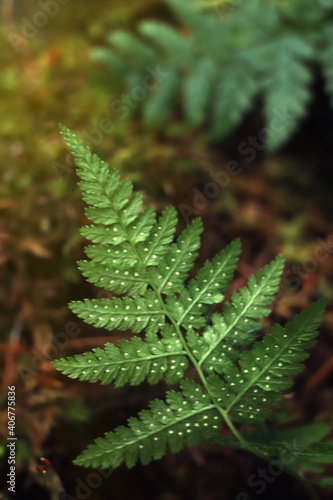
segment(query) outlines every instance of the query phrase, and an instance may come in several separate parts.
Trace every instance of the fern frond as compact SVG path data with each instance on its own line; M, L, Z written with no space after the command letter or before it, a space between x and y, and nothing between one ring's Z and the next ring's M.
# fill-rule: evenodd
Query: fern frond
M222 404L226 404L226 411L231 413L234 420L252 419L253 421L266 419L271 410L261 407L278 400L282 397L282 391L289 387L293 384L289 376L299 373L303 368L300 363L308 357L307 349L314 345L318 326L321 320L326 301L322 299L311 305L308 309L297 315L283 328L279 325L275 325L272 335L266 335L261 342L255 342L251 350L242 352L239 359L240 369L235 366L225 369L224 378L228 385L227 390L229 394L226 398L223 394L223 381L219 381L220 387L219 391Z
M201 365L204 363L209 369L216 368L223 369L219 361L221 354L216 351L220 343L227 339L228 346L240 344L246 345L254 340L248 332L256 329L261 326L257 319L266 317L269 313L268 305L271 304L275 294L277 293L283 268L284 258L280 255L268 265L258 271L257 275L249 278L248 286L243 288L238 292L234 292L230 301L225 304L223 310L223 315L216 314L212 316L213 323L212 327L207 330L203 338L207 344L206 351L199 361Z
M193 58L190 41L180 35L166 23L154 21L143 21L139 27L139 32L143 35L151 39L150 41L157 45L158 47L168 51L175 62L179 61L180 62L185 59Z
M61 132L68 146L72 151L79 168L77 173L81 179L79 183L83 198L91 207L86 208L86 214L95 224L91 226L86 226L81 229L81 234L95 243L100 243L107 245L119 246L124 243L130 243L126 245L127 254L136 262L138 254L132 250L133 245L147 239L156 220L155 211L150 207L141 212L142 197L139 193L132 196L132 183L127 180L121 182L118 170L109 171L107 164L91 153L90 149L79 140L65 127L61 126Z
M263 458L270 459L277 457L285 456L285 454L292 455L293 460L289 463L284 463L284 469L302 480L302 482L319 486L332 486L332 482L333 478L324 478L320 480L312 480L304 478L301 474L305 470L311 471L317 473L323 472L323 468L318 464L328 463L332 463L333 459L333 442L325 442L313 443L308 446L298 442L294 436L290 444L287 440L272 442L268 444L261 442L251 442L251 447L252 451ZM236 448L240 448L240 446L233 442L230 446ZM218 444L220 437L215 437L215 443ZM298 429L294 429L296 436ZM225 444L222 439L220 444Z
M169 302L169 310L173 312L173 317L177 320L178 324L186 328L188 327L199 328L203 326L206 322L205 315L207 311L207 305L217 303L223 301L223 295L221 294L226 288L234 273L240 251L240 241L237 239L231 243L223 250L216 255L212 261L208 261L204 264L203 268L198 271L196 279L190 281L188 289L180 290L178 307L174 308L174 301Z
M309 446L301 444L297 441L297 438L293 438L288 448L284 443L288 441L280 441L271 443L268 445L253 443L254 449L257 454L270 455L271 457L284 456L285 453L292 454L293 459L291 463L285 464L285 470L290 473L299 477L301 471L307 470L317 474L325 472L321 464L327 463L331 463L333 459L333 442L324 442L314 443ZM318 486L332 486L332 478L324 478L321 480L312 480L304 478L301 480L308 484L312 484ZM297 436L297 429L295 429L295 433Z
M119 295L127 293L131 296L142 295L147 288L147 280L145 277L145 266L136 266L135 269L122 265L115 266L113 263L111 267L91 261L77 261L78 268L86 279L98 287L114 292Z
M181 384L182 392L168 391L166 395L166 403L160 400L155 400L150 403L150 410L144 410L139 413L139 418L129 418L128 427L120 426L113 432L106 433L105 438L99 438L91 445L73 462L77 465L82 465L86 467L94 467L101 466L102 468L117 467L124 461L129 468L134 466L138 458L144 464L163 456L168 446L172 452L179 452L185 445L193 446L210 438L212 434L217 434L220 424L221 417L202 390L200 386L189 380L184 380Z
M182 90L184 105L184 112L189 124L193 126L198 126L204 122L208 113L208 107L210 103L210 98L218 80L219 76L218 66L209 57L205 57L198 60L194 66L192 72L188 77L189 78L183 80L183 85Z
M138 246L138 253L140 256L144 265L149 266L156 266L160 261L169 251L169 244L173 241L175 232L176 225L178 221L177 214L175 208L170 206L163 211L161 216L152 228L149 238L143 243Z
M223 299L221 292L225 290L235 271L238 259L241 249L240 240L236 239L230 243L227 247L216 255L211 261L207 261L202 268L198 270L196 278L189 283L189 292L191 299L191 305L187 308L186 315L192 310L194 306L193 302L200 302L204 304L215 304Z
M254 97L258 91L258 82L256 78L256 74L252 67L251 60L249 62L247 57L236 55L225 70L220 72L220 77L214 95L212 115L212 123L210 129L212 139L218 139L227 135L240 121L244 114L251 106Z
M312 74L310 68L306 63L313 55L313 49L311 45L300 37L287 35L267 46L268 56L270 63L268 66L270 70L265 82L266 90L266 98L265 103L267 124L268 130L267 145L270 150L273 150L284 143L292 135L301 119L306 113L306 107L311 97L310 86Z
M192 0L165 0L180 21L187 27L192 30L193 34L198 38L199 44L203 44L205 45L212 35L219 27L219 23L216 18L203 12L198 4Z
M128 55L133 65L139 68L146 65L153 65L156 61L156 52L150 47L137 37L123 30L115 30L108 38L108 42L118 48L121 53Z
M263 141L270 152L284 144L293 133L306 113L311 96L311 84L314 62L320 60L324 68L328 92L332 94L330 72L333 4L328 0L317 0L304 9L303 0L297 0L288 5L262 0L250 0L237 7L222 22L213 15L202 11L195 0L164 0L181 23L180 29L157 21L142 21L138 28L142 41L130 34L116 32L109 62L104 54L106 64L119 68L119 75L131 85L143 78L147 70L146 49L153 64L160 65L169 74L154 86L147 99L142 102L143 116L146 123L152 125L160 124L167 119L173 106L179 106L180 98L186 121L192 126L206 125L213 141L218 140L229 135L260 96L264 102L264 111L267 128ZM115 57L117 50L124 54L126 70ZM148 37L150 46L146 42Z
M308 349L314 344L325 301L319 300L283 327L275 325L272 335L265 335L258 341L254 332L263 327L258 320L268 315L269 305L277 292L283 267L283 257L279 256L248 280L248 285L232 295L231 300L223 305L223 314L215 313L211 316L212 308L224 299L224 294L235 270L240 250L240 240L235 240L199 269L195 277L187 281L200 247L201 219L196 219L175 239L177 218L175 208L166 208L158 218L153 208L142 208L142 196L133 193L130 181L121 181L118 172L110 170L73 134L62 126L62 134L75 154L83 197L89 205L86 212L93 224L82 229L82 233L98 244L85 248L89 259L78 262L81 272L91 282L121 296L110 299L95 299L71 302L70 309L87 323L110 330L130 330L134 333L144 333L144 338L121 339L118 346L108 342L105 347L52 362L56 368L70 377L105 384L113 382L118 387L128 383L135 386L145 380L152 384L163 380L168 384L180 383L181 391L167 391L165 401L152 401L149 410L140 411L138 418L130 418L127 427L122 426L100 438L76 460L77 465L115 467L124 462L131 468L139 459L143 463L162 457L168 445L173 452L198 443L220 443L254 452L263 458L278 455L282 445L276 436L263 444L255 435L243 436L234 424L259 422L269 417L274 403L281 399L283 390L291 385L291 377L300 371ZM328 444L309 441L297 449L297 465L317 473L321 471L320 463L331 460L332 447ZM220 436L221 424L226 424L235 439ZM197 373L198 381L184 379L188 367Z
M249 441L258 443L261 442L269 445L273 443L291 443L295 442L299 448L307 446L320 441L329 433L330 428L329 424L319 423L304 425L300 427L292 429L282 429L284 430L271 429L266 426L251 434L248 438Z
M116 328L123 330L131 329L133 332L138 333L144 329L148 332L156 332L165 322L165 314L159 305L159 301L155 293L148 289L144 297L136 297L135 299L128 297L108 299L85 299L83 302L79 301L74 301L69 304L70 309L79 317L89 324L92 324L99 328L103 327L111 331Z
M165 325L162 331L162 340L153 334L147 334L145 340L135 336L131 341L121 339L118 347L110 343L106 343L104 349L97 348L92 351L55 361L54 366L60 371L71 378L76 378L93 382L100 381L102 385L114 382L116 387L120 387L127 383L138 385L146 379L151 384L155 384L164 378L167 384L174 384L183 377L185 371L188 367L188 360L175 332L170 325Z
M115 266L123 266L130 267L137 263L139 259L137 255L133 253L133 249L128 242L123 242L125 243L113 247L112 244L100 245L87 245L85 248L85 252L88 257L93 260L97 263L109 265L112 263Z
M291 381L288 376L299 373L304 367L299 363L305 360L309 355L306 350L315 345L315 339L318 333L317 329L320 323L326 303L326 299L320 299L298 315L294 316L292 321L287 323L284 328L279 325L275 325L273 329L273 334L264 336L263 340L255 343L252 351L245 351L241 354L240 363L242 370L245 374L245 378L255 380L256 385L268 392L272 391L279 392L287 388L291 385ZM247 373L256 371L254 378ZM253 370L254 361L259 361L256 364L256 370Z
M192 268L200 247L200 238L203 228L201 219L195 219L178 237L176 243L170 246L167 253L158 268L150 270L150 281L157 289L159 293L168 294L176 292L181 288L188 275L189 270Z
M177 68L172 66L163 66L162 70L163 76L160 82L156 83L154 91L149 94L145 102L143 117L146 124L150 126L163 122L169 116L172 103L176 95L180 80L179 72Z

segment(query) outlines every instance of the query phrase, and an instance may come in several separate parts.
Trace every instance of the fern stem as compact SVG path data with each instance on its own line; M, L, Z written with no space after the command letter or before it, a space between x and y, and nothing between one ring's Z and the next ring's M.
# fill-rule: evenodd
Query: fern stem
M226 411L223 410L214 403L215 406L219 412L223 417L226 423L233 434L242 445L244 448L254 453L254 452L251 447L251 446L243 437L238 431L230 419Z

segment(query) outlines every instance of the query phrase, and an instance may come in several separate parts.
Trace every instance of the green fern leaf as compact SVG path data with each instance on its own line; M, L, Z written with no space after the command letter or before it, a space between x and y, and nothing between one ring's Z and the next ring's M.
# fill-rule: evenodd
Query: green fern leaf
M258 97L263 98L265 119L267 125L260 135L268 150L272 151L284 144L293 134L306 113L311 96L311 82L314 64L318 59L322 62L329 94L332 95L331 74L332 5L330 0L315 0L304 9L303 0L298 0L288 4L255 0L244 2L222 21L218 20L215 15L203 11L194 0L164 0L180 22L180 28L156 21L142 21L138 30L143 40L124 32L115 32L110 38L115 41L109 61L104 53L100 57L119 70L119 75L131 87L141 84L147 71L147 61L163 68L168 74L152 88L147 99L142 102L144 120L147 124L156 125L167 119L173 106L179 106L180 98L186 121L192 126L206 125L212 140L218 140L227 136L239 124L245 113L253 107ZM123 64L115 57L117 49L123 56Z
M192 0L166 0L166 2L170 7L177 17L186 27L190 28L198 39L200 45L204 44L205 45L215 31L219 26L218 20L213 16L203 13L198 4Z
M310 44L301 38L296 36L287 35L283 38L280 38L268 46L268 57L270 61L270 70L265 82L266 88L266 99L265 103L266 111L268 133L267 142L267 147L272 151L285 142L292 135L301 119L306 112L306 108L311 96L310 90L311 76L311 68L304 63L313 55L313 50ZM279 114L283 113L282 124Z
M160 400L151 401L150 410L144 410L139 413L139 418L131 418L128 422L128 427L120 426L113 432L106 433L105 438L99 438L91 445L73 462L77 465L82 465L86 467L94 467L101 466L105 468L118 466L124 461L129 468L134 466L138 458L144 464L163 456L168 446L172 452L179 452L185 445L193 446L210 438L211 434L218 433L221 417L202 390L198 384L191 383L190 388L186 390L186 380L181 383L183 393L172 391L166 392L166 403Z
M170 112L170 107L174 98L175 98L179 84L179 74L178 69L172 66L164 66L162 69L163 78L156 85L154 92L150 93L146 100L144 110L144 122L150 126L159 124L166 120Z
M281 255L248 279L248 285L232 295L231 300L223 305L223 314L215 313L211 316L214 306L222 301L229 282L235 270L240 250L240 240L235 240L199 269L195 277L187 281L200 247L201 219L195 220L175 239L177 219L175 208L169 207L158 217L152 208L142 209L142 197L133 193L130 181L121 181L118 172L112 171L69 131L62 126L62 132L76 158L83 196L89 205L86 212L93 224L84 228L82 232L97 244L88 246L85 251L89 259L78 262L81 272L92 283L121 296L110 299L95 299L72 302L69 308L87 323L109 330L130 330L134 333L145 333L143 338L122 339L117 346L108 342L105 347L52 362L56 368L70 377L105 384L113 382L117 388L127 383L137 385L145 380L152 385L162 380L169 384L180 382L180 391L167 391L165 401L152 401L149 410L140 411L138 418L130 418L127 427L122 426L100 438L76 460L77 465L115 467L124 462L131 468L139 459L144 464L163 455L168 445L172 452L200 443L222 444L249 450L264 458L277 455L284 448L278 435L272 436L269 442L262 443L255 433L243 436L235 425L263 421L271 415L272 405L282 398L282 391L291 385L291 377L300 371L308 349L314 344L325 301L320 300L283 327L275 324L272 335L264 335L258 342L256 333L262 326L258 320L268 315L269 305L278 289L284 260ZM305 467L318 475L322 473L321 463L331 460L332 450L330 443L320 443L322 427L312 439L304 440L304 432L294 433L303 446L296 447L297 460L291 472L296 474L299 467ZM234 439L220 435L221 424L227 425ZM184 379L188 368L197 373L198 381Z
M156 332L165 322L165 315L160 306L156 295L152 290L147 290L145 296L134 299L129 297L108 299L95 299L72 302L69 305L70 309L79 317L83 319L86 323L91 324L99 328L103 327L109 330L117 328L121 330L131 329L133 332L138 333L144 329L148 332Z
M218 79L219 73L218 68L214 62L210 58L206 57L199 60L195 65L192 73L183 82L183 92L184 110L186 118L190 125L195 126L199 125L204 122L208 111L208 106L210 102L210 97Z
M328 461L327 450L326 445L330 443L325 443L326 454L323 449L323 456L318 456L317 451L312 455L312 450L310 445L321 441L329 432L331 426L321 423L314 423L316 424L305 425L298 428L279 430L264 428L264 432L255 432L248 436L248 440L258 446L262 443L271 447L271 455L284 454L292 455L292 460L288 461L290 463L284 465L287 471L297 475L302 470L307 470L318 473L322 472L322 468L320 464ZM281 450L281 442L284 446L285 450Z
M72 378L94 382L99 381L103 384L114 383L117 388L127 383L138 385L146 379L152 385L164 378L168 384L173 384L183 377L188 365L188 359L180 344L177 336L170 325L165 325L162 331L162 340L153 334L147 334L145 341L138 337L133 337L132 341L121 340L118 347L110 343L105 344L105 349L97 348L92 351L55 361L54 365L59 371Z
M175 310L175 305L173 299L169 303L169 310L172 310L179 325L186 327L201 328L206 322L205 315L207 311L207 305L223 301L223 296L220 292L225 291L226 287L233 275L240 251L240 240L235 240L219 253L214 258L211 262L207 261L203 267L198 271L196 279L190 281L188 289L181 290L179 297L179 303Z
M247 56L238 55L229 63L229 67L225 70L220 72L219 82L218 82L213 103L211 133L212 140L215 140L227 135L239 122L246 111L250 108L253 99L258 90L258 83L256 78L256 74L249 63Z
M81 229L81 234L95 243L118 246L127 241L132 245L140 241L145 241L148 237L156 219L155 211L150 207L141 212L142 200L141 195L136 194L132 197L132 183L127 180L120 182L119 172L115 170L109 171L107 164L91 153L91 151L67 129L61 125L61 132L68 146L72 150L78 166L78 175L82 179L79 185L83 194L83 198L88 204L94 206L86 208L86 214L95 224ZM136 253L130 252L133 259L137 258ZM127 252L131 247L127 245Z
M145 44L137 37L125 31L121 30L117 30L112 33L108 38L108 42L112 45L118 48L122 53L127 54L130 58L131 62L140 69L146 65L154 65L156 61L156 54L154 50L146 44Z
M167 50L175 61L181 61L185 58L188 60L193 57L191 51L191 46L189 41L184 37L178 34L175 30L165 23L153 21L145 21L140 24L139 30L141 34L151 39L151 41L161 48Z
M150 281L157 289L159 293L170 294L178 291L183 284L188 275L189 270L192 268L200 247L200 235L203 229L202 222L200 219L195 219L179 236L176 243L168 247L168 251L164 258L157 269L151 269L149 273Z
M112 264L116 266L124 266L129 267L135 265L139 260L138 256L133 252L133 248L131 246L127 241L122 244L118 245L114 247L111 245L89 245L85 247L85 252L88 257L93 260L97 263L108 265Z
M145 279L145 268L142 266L136 266L135 270L128 267L119 265L110 267L91 261L78 261L78 268L88 281L99 287L112 291L119 295L127 293L131 296L143 295L147 287L147 279Z
M149 266L149 265L156 266L169 250L169 244L173 241L176 225L178 220L176 210L171 206L165 209L157 222L153 226L148 239L144 241L144 243L138 246L138 253L141 258L144 265Z
M252 433L248 438L251 442L262 442L266 444L270 444L276 442L284 443L286 442L291 443L296 442L298 447L305 447L309 445L320 441L329 433L330 427L328 424L320 423L313 423L315 424L304 425L298 428L281 430L271 429L265 426L263 431L259 429L257 432Z
M263 318L269 314L269 310L267 306L271 303L278 289L283 268L284 260L281 254L269 264L260 270L256 276L251 276L247 287L242 288L239 292L233 294L231 301L225 304L223 310L223 316L217 314L212 317L213 326L205 332L204 339L207 344L206 351L200 360L200 364L204 363L208 370L216 369L218 373L222 373L223 367L220 362L221 356L223 356L223 350L219 349L219 345L226 339L232 351L231 345L243 344L244 345L251 343L255 338L247 333L252 330L255 330L262 325L256 320Z
M260 409L262 403L266 404L276 401L282 397L281 391L285 390L292 384L290 376L299 373L303 368L300 362L305 360L308 356L307 349L314 345L318 333L316 329L320 322L326 302L323 298L312 304L309 308L293 318L292 322L286 324L285 328L275 324L272 335L265 335L262 341L254 343L252 351L242 351L239 361L241 370L234 366L226 370L224 376L234 394L227 403L226 411L231 413L234 419L246 417L255 420L268 416L266 409L264 413Z

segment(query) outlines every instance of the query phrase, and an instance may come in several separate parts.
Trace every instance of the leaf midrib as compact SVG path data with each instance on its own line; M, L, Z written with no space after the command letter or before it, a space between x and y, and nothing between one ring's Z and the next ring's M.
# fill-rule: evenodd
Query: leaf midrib
M94 361L82 360L82 363L78 362L75 368L83 368L87 369L87 362L88 364L88 369L96 367L103 367L111 365L123 365L129 363L134 363L153 360L161 358L165 358L169 356L185 356L188 354L184 351L179 352L170 352L162 354L156 355L152 355L139 358L125 358L127 359L117 361L111 360L99 361L101 360Z

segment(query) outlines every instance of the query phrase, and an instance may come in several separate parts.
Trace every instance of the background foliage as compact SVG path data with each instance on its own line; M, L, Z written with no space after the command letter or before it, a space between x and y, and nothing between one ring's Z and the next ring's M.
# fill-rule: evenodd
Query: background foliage
M168 23L152 20L145 20L139 23L136 35L122 29L111 32L107 39L112 49L101 48L95 51L95 58L101 61L131 89L143 81L148 68L160 68L160 77L142 104L144 121L149 125L156 126L166 121L175 105L181 106L185 121L193 126L206 125L209 129L211 139L215 141L229 135L255 103L262 105L262 112L265 118L265 147L272 151L291 139L302 118L306 114L311 95L311 83L314 64L320 65L326 81L327 93L333 93L333 75L331 64L333 49L333 5L325 0L315 0L305 10L303 0L296 0L287 4L260 0L242 2L222 19L217 4L216 11L205 13L193 0L165 0L181 25L175 27ZM123 113L123 106L116 106L118 112Z

